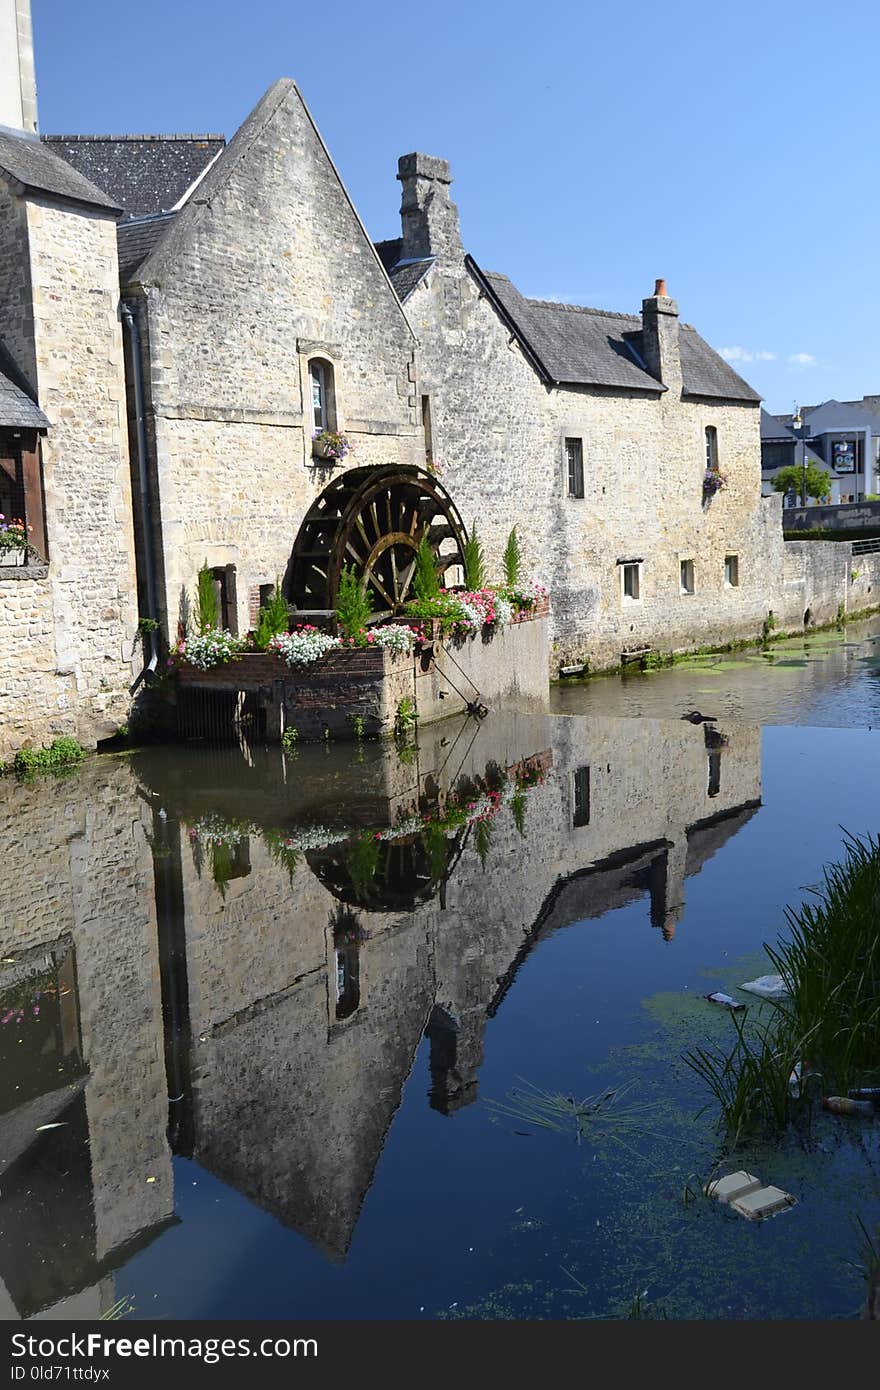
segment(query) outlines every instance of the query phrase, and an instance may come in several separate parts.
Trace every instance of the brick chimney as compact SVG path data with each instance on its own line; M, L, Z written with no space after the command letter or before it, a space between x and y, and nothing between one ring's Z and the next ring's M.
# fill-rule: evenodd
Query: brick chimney
M657 279L653 296L642 300L642 355L650 373L677 395L681 393L682 384L678 308L677 302L668 296L665 279Z
M402 229L401 259L418 259L427 257L456 258L463 254L459 225L458 209L449 196L449 187L452 181L449 164L446 160L421 153L410 153L399 158L397 177L402 185L401 219Z

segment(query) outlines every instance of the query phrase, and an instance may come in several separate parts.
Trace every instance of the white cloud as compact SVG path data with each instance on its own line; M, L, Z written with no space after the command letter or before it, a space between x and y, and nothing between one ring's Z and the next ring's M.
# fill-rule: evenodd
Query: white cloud
M730 362L738 362L771 361L776 360L777 353L765 350L751 350L738 346L730 346L719 349L720 355Z
M808 353L800 352L798 353L790 354L788 358L788 362L793 365L804 366L813 366L817 365L817 360L815 356Z

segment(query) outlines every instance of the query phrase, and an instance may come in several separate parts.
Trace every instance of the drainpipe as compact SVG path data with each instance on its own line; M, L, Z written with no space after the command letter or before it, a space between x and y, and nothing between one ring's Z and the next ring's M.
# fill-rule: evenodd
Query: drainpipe
M152 510L146 459L147 455L140 329L129 304L122 300L121 305L122 321L128 335L132 367L135 401L139 490L142 524L147 606L147 617L158 623L158 605L155 564ZM150 632L150 657L129 690L132 695L145 678L155 672L158 662L157 630L153 627Z

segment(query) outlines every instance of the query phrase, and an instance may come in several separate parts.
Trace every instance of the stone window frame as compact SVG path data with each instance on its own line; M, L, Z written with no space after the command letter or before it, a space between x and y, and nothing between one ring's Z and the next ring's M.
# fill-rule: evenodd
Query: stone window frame
M319 362L330 371L327 418L324 428L343 433L345 428L343 365L342 347L338 344L325 341L301 339L296 340L300 371L300 384L305 456L308 463L313 458L311 446L315 431L312 398L312 363Z
M617 560L617 566L620 576L619 580L621 601L623 605L628 605L641 602L642 597L643 561L642 557L622 557ZM635 592L627 592L627 576L635 570Z
M679 556L679 595L690 597L696 593L695 572L695 565L693 556L688 554Z
M708 424L704 428L705 468L707 472L716 472L720 470L718 430L714 424Z
M584 446L583 435L567 431L563 434L562 443L563 471L563 483L567 500L576 501L585 499ZM572 459L569 452L569 445L577 445L579 449L579 457L576 461L575 477L579 468L580 491L572 490Z
M725 554L724 559L724 587L733 589L740 587L739 564L739 553L730 552ZM732 573L734 577L730 578L729 573Z

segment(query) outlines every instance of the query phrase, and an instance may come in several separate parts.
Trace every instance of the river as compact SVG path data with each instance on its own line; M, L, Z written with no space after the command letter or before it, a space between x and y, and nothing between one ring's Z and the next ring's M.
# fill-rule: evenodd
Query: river
M410 744L302 746L297 750L173 747L94 757L67 777L0 784L0 847L4 869L0 984L0 1317L95 1317L122 1299L128 1319L566 1317L835 1318L855 1316L865 1292L858 1266L863 1235L880 1221L877 1127L824 1116L808 1138L726 1155L703 1085L681 1058L689 1046L731 1036L732 1018L703 997L767 971L761 948L786 930L785 908L804 900L849 833L877 832L880 696L880 622L654 672L556 687L548 714L495 711L481 723L455 719L423 729ZM798 1204L770 1222L748 1223L700 1194L709 1175L744 1166L794 1195ZM615 1094L578 1140L569 1102ZM715 717L710 726L681 718L692 709Z

